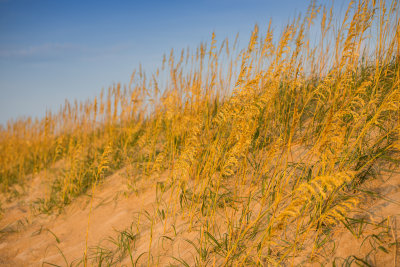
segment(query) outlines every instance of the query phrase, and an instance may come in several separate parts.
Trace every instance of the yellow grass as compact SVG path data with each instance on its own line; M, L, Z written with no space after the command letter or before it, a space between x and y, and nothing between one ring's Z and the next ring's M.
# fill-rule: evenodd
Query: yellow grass
M91 101L66 103L56 112L48 112L45 118L34 121L30 118L11 121L0 132L0 185L4 194L10 194L15 186L27 184L27 177L50 169L58 162L62 162L59 172L40 198L31 205L36 212L49 214L60 213L79 196L90 193L91 202L96 198L96 186L112 173L124 168L130 170L127 182L131 192L141 193L135 189L136 182L145 178L154 183L155 203L153 211L144 211L135 224L147 223L149 232L133 243L133 229L121 232L112 257L98 251L91 254L87 244L91 237L89 231L93 218L87 223L84 254L78 265L118 265L122 262L149 266L170 264L206 266L260 266L291 265L334 262L333 254L326 252L341 224L351 229L350 222L368 195L363 185L378 175L380 170L395 169L399 161L400 140L400 28L397 1L352 1L341 21L337 22L331 7L319 6L312 2L305 17L295 17L280 33L274 32L272 24L254 28L246 49L240 49L225 38L221 43L213 33L210 47L202 43L195 51L171 52L157 72L147 76L141 68L132 75L129 85L116 84ZM173 247L181 241L193 252L190 256L158 253L159 238L171 241ZM371 259L352 258L353 262L368 263ZM138 242L148 247L140 252L135 246ZM382 250L394 249L388 244L380 246ZM180 225L180 232L176 233L177 221ZM390 233L383 238L395 238Z

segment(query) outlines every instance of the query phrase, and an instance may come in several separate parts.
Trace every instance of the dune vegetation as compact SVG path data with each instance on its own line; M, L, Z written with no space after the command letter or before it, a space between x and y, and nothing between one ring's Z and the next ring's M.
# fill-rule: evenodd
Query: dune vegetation
M133 73L129 85L116 84L93 99L81 102L65 102L58 112L48 111L43 119L22 118L10 122L0 130L0 174L2 221L6 220L12 204L29 196L30 188L47 176L41 192L26 203L32 218L39 215L44 220L55 220L82 197L86 199L85 235L81 235L80 257L71 258L55 231L48 228L59 257L51 260L36 258L38 264L46 265L115 266L125 265L150 266L265 266L332 265L395 266L400 263L399 228L394 224L400 208L399 152L400 148L400 30L398 1L352 1L344 14L338 14L329 6L321 6L312 1L306 14L294 18L278 32L273 23L254 27L247 47L242 48L236 40L221 39L213 33L210 45L202 44L194 50L171 51L155 74L148 75L140 68ZM117 176L123 177L124 189L122 198L129 199L129 206L139 205L135 218L125 222L128 227L101 238L104 242L93 245L91 232L100 221L95 220L96 196L106 184ZM33 219L28 219L24 228L5 231L7 225L2 222L1 239L6 245L2 249L10 250L21 231L26 231ZM392 213L380 219L364 215L377 200L393 205ZM393 180L397 199L388 198L380 185ZM347 234L354 246L341 253L339 236ZM139 200L145 189L153 192L146 195L153 203L141 209ZM14 254L2 260L12 265Z

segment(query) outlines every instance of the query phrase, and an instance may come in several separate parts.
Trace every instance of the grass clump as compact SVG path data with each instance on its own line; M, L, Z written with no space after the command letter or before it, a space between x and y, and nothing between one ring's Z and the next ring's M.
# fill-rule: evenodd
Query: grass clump
M153 241L153 224L163 223L163 236L176 241L179 234L171 221L182 220L183 230L196 233L185 241L194 251L192 259L172 255L164 256L186 266L188 261L196 265L283 265L316 262L323 264L330 260L325 248L332 242L332 233L341 223L352 232L351 217L366 196L363 184L376 175L381 167L399 162L400 107L399 22L397 2L358 1L351 3L341 22L335 26L332 8L311 4L306 16L296 18L284 28L279 36L275 34L271 22L264 36L255 26L247 48L241 49L225 40L217 47L217 37L213 34L210 48L202 43L195 52L183 51L177 58L172 50L168 60L164 57L162 68L148 78L141 69L133 74L129 85L122 87L118 84L109 89L107 95L83 103L65 104L57 114L49 113L41 122L28 119L11 122L0 133L0 182L4 191L15 183L23 183L25 175L45 169L58 160L63 161L63 174L52 183L50 196L42 200L42 211L51 212L54 207L62 207L87 191L112 172L126 166L135 169L140 176L156 180L157 213L148 215L151 225L149 250L140 252L135 262L146 260L149 265L159 263L152 252L157 243ZM138 236L127 230L110 240L117 247L116 251L99 247L93 259L100 264L114 265L131 255ZM370 259L353 256L343 260L344 264L370 264ZM376 250L384 251L383 239L378 235L368 239ZM313 44L311 32L317 32L320 38ZM168 173L166 180L157 181L161 173ZM91 258L85 253L85 263ZM164 235L173 232L174 238Z

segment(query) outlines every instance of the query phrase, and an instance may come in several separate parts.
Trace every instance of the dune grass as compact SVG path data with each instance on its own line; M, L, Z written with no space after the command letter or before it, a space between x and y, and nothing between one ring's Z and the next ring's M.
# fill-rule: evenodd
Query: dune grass
M271 22L263 34L256 25L246 49L224 39L221 43L213 33L210 47L203 43L193 51L171 52L157 72L148 76L140 69L133 74L127 86L116 84L92 101L65 103L58 113L48 112L45 118L38 120L27 118L9 122L0 132L0 184L3 191L8 192L14 184L24 184L27 175L49 168L56 162L62 162L62 172L50 186L49 194L37 201L39 211L48 213L59 212L76 197L90 190L105 177L123 167L134 168L136 175L129 178L133 181L139 176L155 179L158 210L149 216L151 223L164 222L164 233L175 233L174 220L183 220L186 230L195 232L195 239L186 239L196 252L190 263L176 255L170 255L172 263L186 265L261 265L279 265L309 262L325 262L328 256L324 252L337 225L342 223L352 232L357 222L351 217L367 194L361 185L378 174L381 168L399 164L400 104L400 31L397 1L382 1L354 1L338 22L331 8L311 3L307 13L292 20L281 33L276 33ZM147 255L133 255L137 233L131 229L121 231L111 241L116 249L97 248L91 255L88 248L81 263L116 264L126 257L130 257L133 263L139 259L152 265L157 263L152 256L152 234ZM356 261L361 263L369 261L352 257L338 262L345 264ZM166 173L169 179L157 182L157 176ZM164 234L171 240L176 237Z

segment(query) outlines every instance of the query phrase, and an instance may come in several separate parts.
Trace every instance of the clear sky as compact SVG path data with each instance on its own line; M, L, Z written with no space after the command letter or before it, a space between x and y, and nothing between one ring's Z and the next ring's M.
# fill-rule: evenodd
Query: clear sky
M309 4L309 0L154 0L128 1L118 0L112 1L68 0L0 0L0 124L5 124L8 119L23 116L44 116L46 109L57 111L59 106L67 99L85 100L99 94L102 88L106 88L116 82L127 83L133 70L141 63L146 71L153 71L160 65L163 53L169 53L171 48L179 50L188 46L195 48L202 40L210 44L211 32L216 31L217 40L235 36L237 32L243 37L242 41L247 43L248 35L257 22L261 28L265 28L270 17L277 28L300 12L304 15Z

